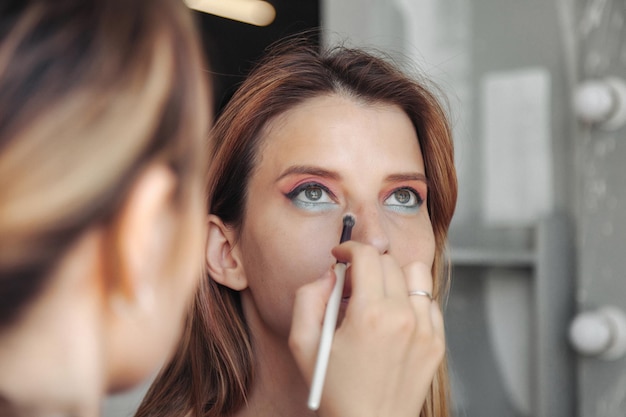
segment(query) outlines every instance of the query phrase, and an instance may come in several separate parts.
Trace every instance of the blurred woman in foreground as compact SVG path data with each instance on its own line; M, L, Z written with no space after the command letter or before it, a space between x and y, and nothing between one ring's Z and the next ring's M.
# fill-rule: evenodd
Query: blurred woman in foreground
M189 11L179 0L24 0L2 2L0 13L0 416L96 416L104 394L132 387L154 373L170 354L184 326L184 318L200 273L204 227L203 181L207 163L203 146L210 122L204 66Z

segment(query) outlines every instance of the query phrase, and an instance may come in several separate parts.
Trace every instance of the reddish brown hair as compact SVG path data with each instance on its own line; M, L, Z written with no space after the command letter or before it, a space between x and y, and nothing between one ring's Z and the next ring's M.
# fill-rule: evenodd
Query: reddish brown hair
M307 99L328 94L346 95L365 102L397 105L410 117L419 139L429 183L428 209L433 225L436 242L436 255L433 269L435 296L441 302L447 287L447 278L444 272L444 253L448 228L455 208L457 193L457 183L453 160L453 146L450 129L445 112L437 98L424 83L408 77L386 61L364 51L340 47L327 51L292 41L271 52L242 85L219 117L213 131L210 156L212 161L207 182L208 210L237 230L241 227L245 211L247 185L258 161L258 152L265 128L270 121ZM251 342L240 304L239 294L207 278L203 282L195 301L193 318L178 353L155 382L139 411L138 416L185 416L191 411L197 416L229 416L244 404L248 388L254 377ZM448 415L448 381L444 363L437 375L421 416L439 417Z

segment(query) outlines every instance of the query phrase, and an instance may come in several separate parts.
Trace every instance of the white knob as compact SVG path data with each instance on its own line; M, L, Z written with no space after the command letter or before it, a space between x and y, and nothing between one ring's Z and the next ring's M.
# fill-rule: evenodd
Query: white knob
M610 130L616 130L622 127L626 122L626 84L621 78L604 78L606 79L588 80L579 85L574 94L574 110L581 121L596 124L605 129Z
M602 359L609 360L619 359L626 354L626 315L619 309L612 307L604 307L597 310L584 312L580 314L572 321L569 331L569 335L570 341L573 347L579 354L589 356L596 356Z
M614 99L611 92L611 89L605 82L595 80L585 82L578 87L575 97L575 108L578 115L583 121L594 123L605 121L609 116L615 106Z

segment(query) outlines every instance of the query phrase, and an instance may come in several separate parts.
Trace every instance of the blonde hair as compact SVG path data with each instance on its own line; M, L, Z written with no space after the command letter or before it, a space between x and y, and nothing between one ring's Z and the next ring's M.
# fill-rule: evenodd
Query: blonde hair
M44 287L48 273L72 242L87 228L96 223L110 221L123 201L135 177L148 162L158 161L168 165L179 177L177 200L183 208L204 177L198 172L206 168L205 156L200 147L210 119L202 58L188 11L180 0L71 0L49 1L28 0L6 4L0 15L3 30L0 59L0 327L11 324L25 307Z

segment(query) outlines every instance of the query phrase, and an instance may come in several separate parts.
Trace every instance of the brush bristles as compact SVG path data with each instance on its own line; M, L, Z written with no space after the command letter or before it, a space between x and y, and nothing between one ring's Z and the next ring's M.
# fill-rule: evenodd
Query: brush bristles
M355 220L354 216L348 214L344 216L343 221L343 225L346 227L353 227L355 224Z

